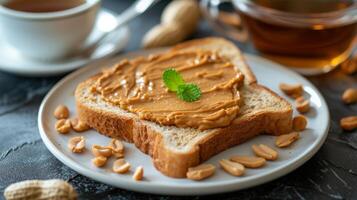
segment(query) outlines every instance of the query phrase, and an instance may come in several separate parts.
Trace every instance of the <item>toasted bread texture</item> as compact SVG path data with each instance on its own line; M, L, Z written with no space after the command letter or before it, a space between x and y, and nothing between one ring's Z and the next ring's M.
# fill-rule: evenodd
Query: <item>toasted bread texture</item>
M116 138L135 144L138 149L152 157L154 165L159 171L168 176L178 178L185 178L189 167L196 166L216 154L256 136L263 133L274 135L278 135L290 132L292 125L292 107L288 102L270 90L258 84L254 75L246 63L240 51L236 48L234 44L222 38L205 38L186 42L173 47L170 51L190 51L198 49L217 51L222 55L230 59L233 64L245 75L245 82L244 86L240 88L240 93L243 100L243 104L237 118L229 126L222 128L210 129L203 131L191 128L178 128L174 126L162 126L150 121L141 120L136 114L128 112L116 106L111 105L101 99L100 95L96 95L90 92L90 88L95 82L99 75L90 78L78 85L75 94L78 117L100 133L109 137Z

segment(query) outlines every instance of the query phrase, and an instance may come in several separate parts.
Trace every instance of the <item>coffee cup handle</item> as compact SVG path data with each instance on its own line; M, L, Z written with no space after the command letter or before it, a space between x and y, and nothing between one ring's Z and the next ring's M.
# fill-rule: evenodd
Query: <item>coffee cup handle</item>
M248 39L248 33L246 29L242 24L241 19L237 13L223 11L219 8L222 3L229 3L233 7L231 0L201 0L201 7L203 15L207 18L209 23L213 26L213 28L219 32L224 34L230 38L237 41L242 42L246 42Z

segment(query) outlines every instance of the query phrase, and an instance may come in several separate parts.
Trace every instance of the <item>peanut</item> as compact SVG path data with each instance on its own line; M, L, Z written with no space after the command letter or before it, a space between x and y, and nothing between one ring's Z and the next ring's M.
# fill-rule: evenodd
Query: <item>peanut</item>
M185 35L184 28L182 28L179 24L175 23L170 23L172 24L160 24L155 26L146 33L143 39L143 47L146 48L160 47L165 46L169 46L177 43L183 41L186 36Z
M119 159L115 161L113 165L113 171L116 173L124 174L124 173L128 172L131 166L130 164L123 159Z
M272 161L277 159L278 157L278 152L274 150L268 146L263 144L258 144L260 145L253 145L252 148L254 153L258 156L267 159L265 160L270 160Z
M306 117L302 115L299 115L293 118L293 130L298 131L302 131L306 129L307 123L307 119Z
M120 140L114 139L113 138L110 142L109 146L112 150L113 155L117 158L123 158L124 156L124 149L125 151L123 143Z
M95 157L101 156L108 157L112 156L112 149L109 147L102 146L98 145L93 145L92 148L92 152Z
M79 132L83 132L89 130L90 128L87 124L77 118L74 118L70 120L71 124L72 127L74 131Z
M303 88L301 84L291 84L281 83L279 86L282 91L287 95L294 98L297 98L303 95Z
M348 88L350 89L345 90L342 96L342 99L344 103L349 104L356 103L357 101L357 89L352 88Z
M78 137L74 137L69 140L68 147L73 153L82 153L85 149L85 138L82 136L76 136Z
M295 100L296 108L300 113L307 113L310 109L310 104L309 100L304 99L304 97L300 96L302 97L299 97Z
M281 135L277 137L275 142L276 146L280 147L280 148L289 146L290 145L294 142L299 138L299 132L292 132L288 134Z
M62 134L66 134L70 132L71 128L71 125L70 120L66 119L61 119L57 121L55 125L55 129L58 130L56 131Z
M73 200L77 199L77 193L72 186L68 183L62 180L52 179L54 180L29 180L16 183L12 184L5 189L4 195L7 200L16 200L25 199L23 200L53 199Z
M258 168L263 166L264 164L265 166L266 160L264 158L251 156L232 156L230 159L231 161L239 163L248 168Z
M172 45L182 41L195 31L200 17L200 10L197 2L193 0L175 0L170 3L164 10L161 17L161 24L155 26L146 33L143 39L142 44L143 48L148 48Z
M220 165L225 171L234 176L240 176L244 174L245 168L242 164L235 162L230 161L225 159L223 159L219 161Z
M348 116L350 117L345 117L340 120L340 125L344 130L349 131L350 131L357 128L357 116Z
M144 170L142 166L138 166L140 167L137 167L133 175L133 179L136 181L139 181L143 179Z
M195 180L201 180L209 177L213 175L215 171L215 166L211 164L202 164L195 167L188 168L188 171L186 175L188 179Z
M192 34L195 30L197 26L200 16L200 10L198 4L193 0L175 0L177 1L172 1L163 11L161 17L161 22L164 24L179 23L185 30L187 35Z
M58 105L55 110L54 113L55 118L58 119L67 119L69 116L69 109L64 105Z
M93 164L98 167L103 167L106 163L108 159L106 159L108 158L103 156L99 156L94 158L93 157L92 162Z

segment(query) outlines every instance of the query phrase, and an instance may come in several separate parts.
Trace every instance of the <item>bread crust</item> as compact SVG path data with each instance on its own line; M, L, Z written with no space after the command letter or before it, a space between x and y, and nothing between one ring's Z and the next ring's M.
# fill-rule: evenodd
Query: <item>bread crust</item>
M117 115L97 109L89 105L82 101L80 96L87 84L80 84L76 90L76 105L78 117L100 133L108 137L119 139L133 144L142 152L151 156L155 167L164 174L171 177L180 178L184 178L189 167L197 165L200 163L199 149L195 148L187 152L183 153L176 152L171 150L166 147L162 134L161 134L143 123L138 118L128 117L124 115Z
M248 66L246 72L250 78L248 85L256 90L264 90L289 105L279 111L267 111L243 117L241 121L239 117L229 126L215 129L202 139L196 142L190 150L183 152L176 151L166 146L163 135L148 124L141 120L134 114L130 115L119 115L112 112L108 112L92 106L82 97L83 93L88 87L98 76L92 77L78 85L75 92L76 105L79 118L102 134L109 137L123 140L134 144L141 151L151 156L155 167L165 175L176 178L184 178L189 167L195 166L217 154L229 148L242 143L262 133L274 135L278 135L287 133L291 131L292 123L292 106L282 98L270 90L257 84L255 77ZM198 45L209 42L214 42L215 40L228 42L226 40L218 38L207 38L205 39L195 40L175 46L172 50L177 50L194 45Z
M123 140L134 144L142 152L151 156L155 167L165 175L176 178L184 178L189 167L195 166L215 155L229 148L242 143L262 133L276 135L287 133L291 131L292 117L292 109L287 109L280 112L265 112L250 116L241 120L230 126L223 128L216 129L206 137L199 141L188 151L181 153L167 148L163 136L152 128L136 117L130 117L123 115L119 115L97 109L85 103L80 96L82 92L89 85L85 82L79 85L76 90L76 102L78 117L100 133L106 136ZM266 89L259 85L253 85L258 89Z

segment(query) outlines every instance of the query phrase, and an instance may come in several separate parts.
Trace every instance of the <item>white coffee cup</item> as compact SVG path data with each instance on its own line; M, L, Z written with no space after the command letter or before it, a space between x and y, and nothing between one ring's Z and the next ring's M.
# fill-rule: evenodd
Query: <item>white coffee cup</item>
M1 39L6 41L18 51L25 56L36 59L47 60L57 60L65 57L79 50L83 45L91 32L95 23L97 14L100 7L100 0L87 0L82 4L76 7L60 11L50 12L26 12L14 10L1 5L6 1L0 0L0 35Z

